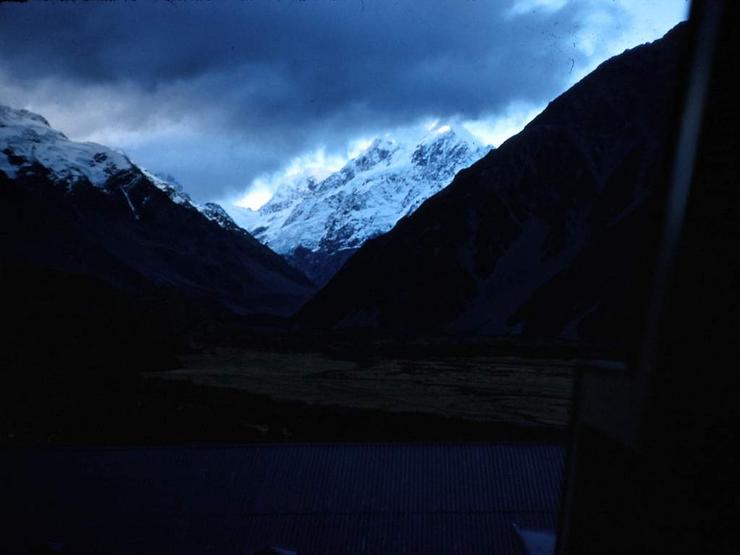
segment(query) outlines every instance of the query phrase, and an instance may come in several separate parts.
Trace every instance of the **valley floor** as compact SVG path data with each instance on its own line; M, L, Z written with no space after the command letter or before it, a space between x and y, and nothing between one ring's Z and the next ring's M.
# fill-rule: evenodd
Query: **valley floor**
M333 357L323 353L291 353L248 351L236 349L219 349L183 357L183 368L174 371L146 374L147 379L185 382L198 386L243 391L281 401L303 402L313 406L365 409L400 414L409 413L482 423L495 423L534 428L563 429L567 424L571 396L573 372L567 361L552 359L535 359L516 356L490 356L411 358L372 357L368 358Z
M572 360L565 355L539 352L536 357L475 346L414 345L335 342L311 349L305 344L282 345L271 340L270 344L241 346L227 345L201 347L179 357L181 367L165 371L146 372L116 381L101 375L23 385L8 383L3 394L2 443L7 445L42 444L130 444L328 441L351 442L374 441L482 441L561 440L566 436L575 373Z

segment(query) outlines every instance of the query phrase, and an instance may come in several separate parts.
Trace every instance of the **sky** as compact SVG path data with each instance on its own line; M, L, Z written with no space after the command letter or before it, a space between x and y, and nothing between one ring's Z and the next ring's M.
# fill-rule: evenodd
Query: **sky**
M459 122L483 142L496 146L519 130L552 100L606 59L629 48L658 38L688 15L687 0L323 0L149 0L100 2L53 1L0 4L0 103L40 113L73 140L98 142L126 152L134 162L152 171L175 176L195 200L258 207L284 178L304 172L323 176L337 169L380 134L411 135L435 122Z

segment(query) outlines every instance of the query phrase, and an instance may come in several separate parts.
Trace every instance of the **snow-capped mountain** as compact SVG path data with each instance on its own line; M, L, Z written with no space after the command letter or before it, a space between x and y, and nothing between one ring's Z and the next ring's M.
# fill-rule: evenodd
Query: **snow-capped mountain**
M367 329L414 333L454 333L579 338L615 346L628 345L641 316L641 281L646 262L654 260L660 221L661 177L681 59L687 28L682 23L660 40L627 51L607 61L551 103L521 131L465 171L386 234L365 243L334 278L301 309L297 318L310 328Z
M0 104L0 145L5 156L0 156L0 170L11 178L15 178L19 171L37 164L47 169L56 182L71 187L83 179L98 187L104 188L112 175L132 169L134 165L125 154L96 143L71 141L61 132L52 128L46 119L39 115L26 110L16 110ZM194 208L210 219L229 229L237 229L237 225L222 208L214 203L196 204L172 175L160 175L139 167L142 173L155 185L163 191L176 203Z
M145 292L171 290L241 313L263 312L289 314L314 290L307 278L241 228L217 204L196 205L174 178L160 176L139 167L123 154L100 144L75 142L51 127L43 117L28 111L0 106L0 255L11 263L30 263L39 268L98 278L123 290Z
M345 260L367 240L388 231L402 218L414 212L423 201L449 184L458 171L469 166L490 151L462 127L445 125L432 129L418 142L407 143L388 138L378 138L359 156L351 160L340 170L321 181L309 176L298 176L282 183L271 199L257 211L245 209L232 211L236 221L277 252L282 254L319 284L326 282L341 266Z
M104 187L108 179L116 173L132 169L133 165L125 155L106 147L93 143L83 143L70 141L64 134L50 127L46 119L39 115L25 110L16 110L9 107L0 105L0 151L6 156L0 156L0 170L12 179L25 169L37 164L46 169L56 182L72 186L84 178L95 187Z

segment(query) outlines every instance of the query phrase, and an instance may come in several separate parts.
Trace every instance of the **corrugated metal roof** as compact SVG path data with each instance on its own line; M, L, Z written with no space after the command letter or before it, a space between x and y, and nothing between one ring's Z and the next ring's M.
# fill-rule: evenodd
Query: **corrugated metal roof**
M514 444L469 445L335 444L284 444L227 447L128 449L64 449L6 452L0 457L10 479L2 485L3 522L10 523L10 535L0 536L0 541L22 553L33 542L59 540L77 551L109 553L251 553L268 544L293 549L302 555L336 553L517 553L511 522L530 528L555 528L564 450L556 445Z

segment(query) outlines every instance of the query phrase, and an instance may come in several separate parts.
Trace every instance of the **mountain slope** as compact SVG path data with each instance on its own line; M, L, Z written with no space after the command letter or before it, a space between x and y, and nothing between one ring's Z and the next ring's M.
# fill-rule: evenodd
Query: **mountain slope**
M447 185L458 171L481 158L488 151L462 127L442 126L432 130L417 144L378 138L358 157L350 161L340 170L320 182L309 176L283 182L272 199L256 212L249 211L235 214L238 220L259 239L289 260L318 283L326 282L366 240L390 230L398 220L412 213L427 198Z
M236 224L229 214L219 204L212 202L207 202L202 205L195 203L192 199L185 191L181 184L171 175L160 176L143 168L139 168L146 177L156 186L166 193L174 203L181 205L186 206L199 211L208 219L231 231L243 234L245 230Z
M375 328L421 332L440 331L495 335L543 331L545 336L578 335L578 322L600 309L616 291L599 289L606 273L616 276L608 281L618 288L626 282L622 278L640 264L637 245L610 237L642 237L630 224L620 226L631 231L611 231L646 204L659 169L684 32L681 24L659 41L627 51L609 60L553 102L522 131L468 169L459 173L451 185L430 199L387 234L369 241L299 313L298 319L307 325L340 328ZM559 305L560 313L550 314L554 294L565 288L552 286L526 307L533 295L559 276L568 282L566 274L577 259L580 289L567 288L569 298Z
M119 153L98 144L73 142L51 127L40 115L0 106L0 245L2 256L6 261L26 261L39 267L96 277L119 288L141 293L156 289L177 291L190 297L240 313L291 313L314 289L307 278L236 225L215 206L197 208L183 195L167 187Z

